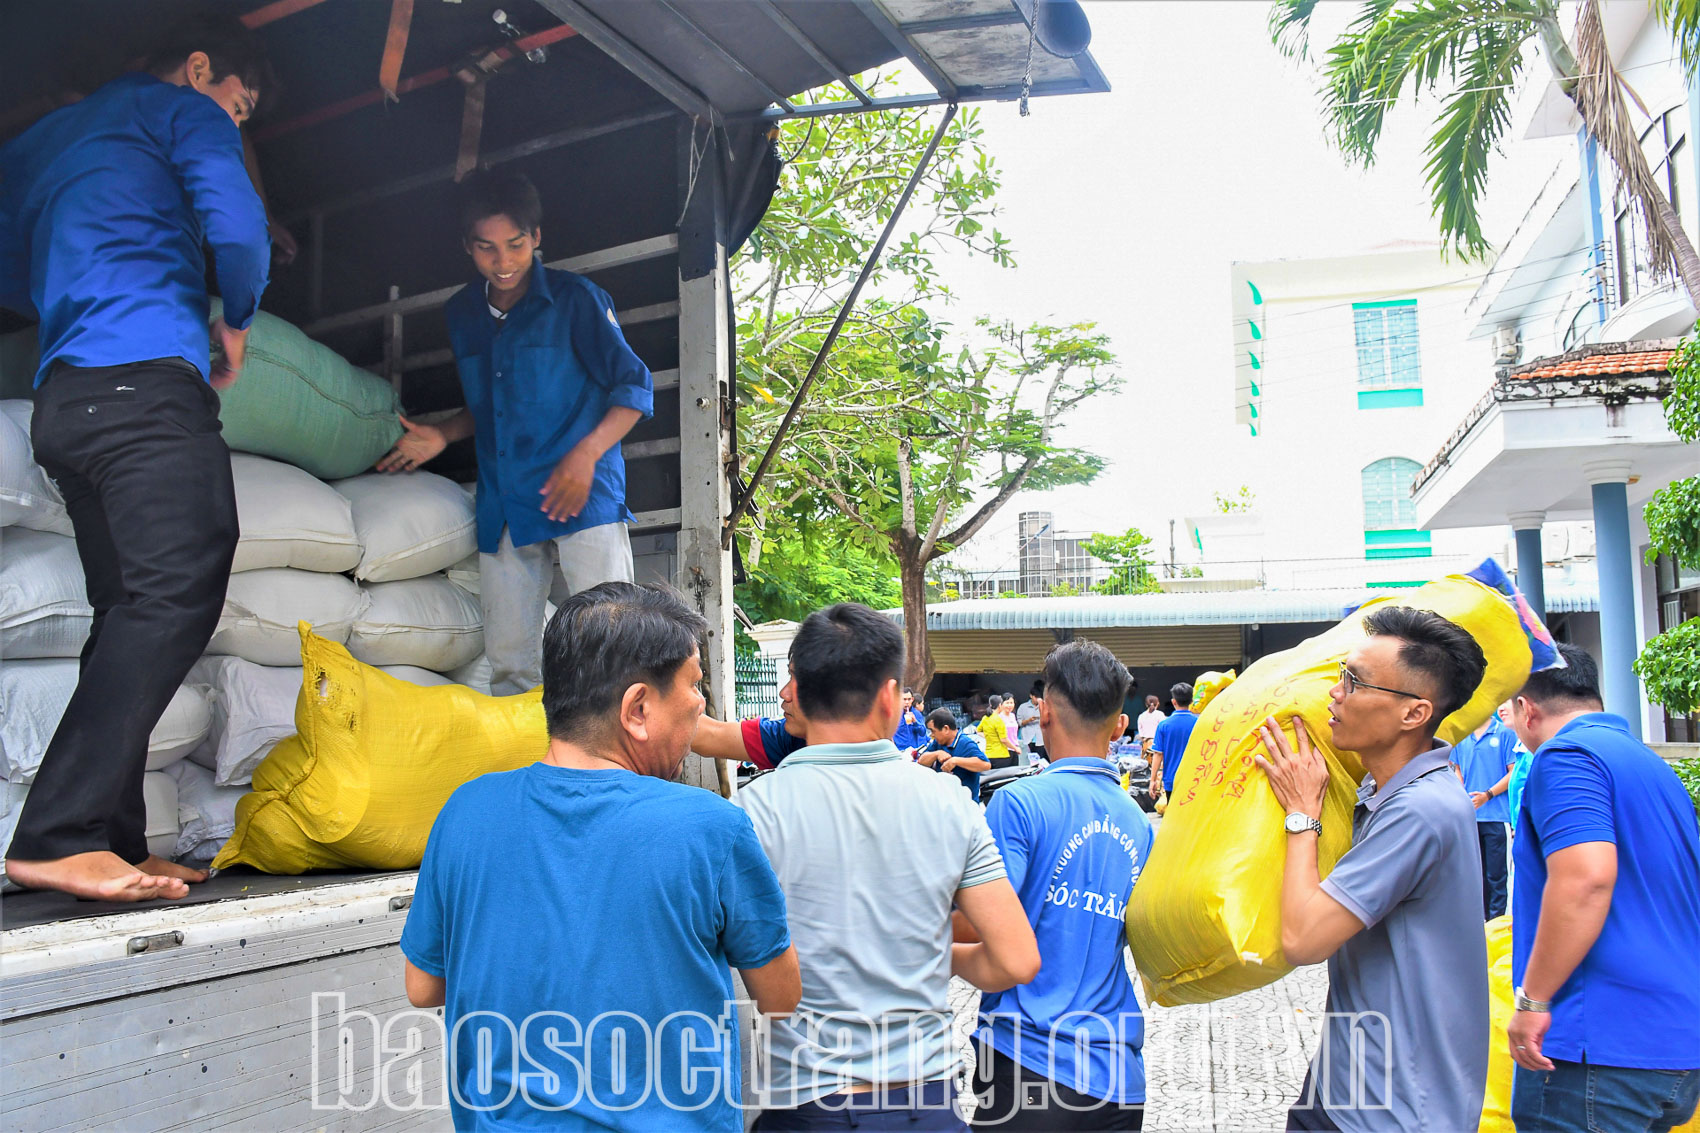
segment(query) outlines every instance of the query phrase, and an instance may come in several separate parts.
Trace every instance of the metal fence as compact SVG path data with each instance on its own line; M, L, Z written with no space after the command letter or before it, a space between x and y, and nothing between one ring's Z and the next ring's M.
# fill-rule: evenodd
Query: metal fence
M740 652L735 656L735 685L736 719L756 717L779 717L782 713L779 697L778 659L757 654Z

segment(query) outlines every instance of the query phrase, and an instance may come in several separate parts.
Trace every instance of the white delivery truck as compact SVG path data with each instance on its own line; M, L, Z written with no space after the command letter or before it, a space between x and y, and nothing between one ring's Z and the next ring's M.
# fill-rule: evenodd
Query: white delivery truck
M265 39L282 82L280 102L250 128L273 214L293 231L302 249L294 265L275 265L263 306L397 384L408 411L423 414L461 404L440 305L469 276L453 208L455 180L475 165L517 164L543 195L546 260L589 276L612 294L627 338L656 375L655 413L624 442L638 576L670 580L707 616L713 635L706 657L711 710L730 710L733 559L727 529L736 485L728 257L763 214L781 166L769 132L775 119L1108 89L1089 54L1052 55L1046 29L1078 30L1085 23L1069 0L505 0L228 0ZM95 905L44 892L0 897L0 1129L447 1129L440 1014L407 1007L397 946L413 891L413 872L272 877L239 869L195 887L189 900L140 907ZM66 74L85 76L84 91L124 69L182 6L170 0L6 0L0 42L0 141L77 95ZM910 70L912 93L875 99L851 76L895 61ZM713 790L730 778L693 757L685 775ZM444 471L470 479L471 453L450 451ZM829 83L843 84L840 101L797 98Z

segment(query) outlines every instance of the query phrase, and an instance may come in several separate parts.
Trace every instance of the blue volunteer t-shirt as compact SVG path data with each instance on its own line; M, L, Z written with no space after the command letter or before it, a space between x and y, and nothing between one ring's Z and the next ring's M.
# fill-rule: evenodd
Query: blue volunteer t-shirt
M1121 788L1119 774L1107 760L1088 757L1059 759L1041 773L1001 788L985 814L1013 885L1033 927L1044 963L1034 981L982 997L980 1039L1030 1070L1089 1096L1127 1103L1144 1103L1143 1016L1123 957L1125 908L1154 841L1149 820ZM1084 1043L1086 1055L1080 1058L1077 1043Z
M1173 793L1175 779L1185 750L1199 716L1189 709L1179 709L1158 724L1153 741L1153 749L1163 754L1162 769L1164 789L1166 793Z
M959 731L953 743L947 747L930 740L924 750L944 752L949 757L984 759L985 755L974 739ZM958 767L948 772L956 776L976 802L980 801L981 772ZM935 771L944 771L942 758L931 765Z
M573 770L540 763L519 770L482 776L456 790L433 826L400 946L415 967L446 980L450 1103L456 1130L530 1128L651 1130L676 1127L741 1133L739 1043L729 967L760 968L789 947L785 902L771 867L744 812L710 792L620 770Z
M1522 985L1540 917L1549 854L1589 841L1615 843L1618 869L1609 911L1597 942L1552 999L1552 1024L1542 1046L1548 1058L1630 1068L1684 1070L1700 1067L1700 983L1692 969L1700 950L1700 831L1692 802L1671 767L1630 733L1623 717L1601 712L1576 717L1536 752L1524 791L1514 850L1513 983Z
M1487 730L1480 735L1467 736L1454 746L1452 758L1461 771L1464 785L1469 792L1488 792L1503 778L1516 759L1517 740L1514 733L1496 717L1490 717ZM1502 794L1491 798L1476 810L1476 822L1481 823L1506 823L1511 820L1506 795Z
M776 767L789 755L808 745L806 739L792 735L786 728L783 718L752 718L741 721L740 730L747 760L759 769L770 769Z

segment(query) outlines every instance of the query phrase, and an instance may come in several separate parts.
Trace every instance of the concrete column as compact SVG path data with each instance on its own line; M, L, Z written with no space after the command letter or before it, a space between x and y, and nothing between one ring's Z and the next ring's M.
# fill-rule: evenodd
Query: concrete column
M1516 583L1535 614L1544 624L1546 620L1544 593L1543 555L1541 534L1545 516L1543 511L1510 514L1509 520L1515 536L1517 562Z
M1586 463L1583 468L1592 490L1600 600L1602 690L1606 711L1622 716L1637 739L1641 736L1640 684L1631 667L1638 650L1633 575L1635 567L1630 536L1627 490L1631 464L1622 460L1600 460Z

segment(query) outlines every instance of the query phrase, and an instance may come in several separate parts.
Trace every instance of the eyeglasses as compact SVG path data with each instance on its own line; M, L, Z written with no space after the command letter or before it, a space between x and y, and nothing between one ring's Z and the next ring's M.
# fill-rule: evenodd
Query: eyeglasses
M1359 689L1367 689L1386 692L1396 695L1413 699L1424 700L1429 698L1414 693L1367 683L1358 678L1348 667L1345 662L1340 662L1339 667L1340 680L1345 684L1346 695L1349 696Z

